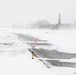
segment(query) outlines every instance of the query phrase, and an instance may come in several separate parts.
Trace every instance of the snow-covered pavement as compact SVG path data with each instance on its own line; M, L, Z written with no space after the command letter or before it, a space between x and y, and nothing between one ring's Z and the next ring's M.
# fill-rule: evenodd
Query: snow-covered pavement
M17 37L13 37L16 35L11 35L13 36L12 41L11 39L9 43L13 42L14 44L15 45L11 45L9 48L9 46L5 44L6 45L2 45L2 43L0 46L5 49L3 53L1 54L0 55L0 75L27 75L25 74L30 75L75 75L76 69L76 68L66 67L52 67L49 69L41 62L36 58L32 60L31 58L31 54L28 50L28 46L22 41L18 40L18 38ZM24 52L22 53L18 53L14 55L10 55L12 54L10 53L13 49L18 50L24 50ZM43 36L40 34L42 33L44 33L40 31L41 33L37 33L41 35L37 35L38 38L38 36L41 37ZM27 33L33 36L34 36L36 35L32 34L33 32L30 33L30 32ZM10 33L13 33L11 32L15 33L17 31L11 31ZM9 42L7 41L5 40L3 42L4 44L5 42L6 41L7 44ZM46 38L48 37L44 37L44 39L45 41L45 38L48 39ZM24 33L24 30L23 32L19 31L22 33ZM4 34L6 34L9 33L8 31L7 33ZM27 32L26 30L25 35ZM1 35L2 37L3 32ZM45 36L45 34L42 35L44 36ZM6 49L7 52L5 52ZM54 43L53 40L52 42ZM7 50L12 50L10 51ZM5 39L7 38L3 38Z
M63 67L65 68L59 67L51 67L50 69L46 68L42 62L41 62L36 58L32 60L31 58L31 54L27 51L26 50L25 54L14 56L5 56L7 55L0 57L0 75L27 75L25 74L30 75L51 75L49 74L54 75L74 75L74 74L76 70L75 68L69 68Z

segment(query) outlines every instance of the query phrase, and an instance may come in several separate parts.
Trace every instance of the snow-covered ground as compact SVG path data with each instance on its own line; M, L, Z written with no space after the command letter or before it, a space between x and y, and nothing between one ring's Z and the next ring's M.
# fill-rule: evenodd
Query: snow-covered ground
M4 45L0 44L0 49L1 47L0 51L4 49L4 52L2 54L0 52L0 75L27 75L25 74L30 75L75 75L76 69L76 68L64 67L56 67L52 66L50 69L46 68L46 66L36 58L33 60L31 59L31 55L29 51L28 50L28 46L22 41L18 39L17 35L13 34L16 33L31 34L29 35L37 37L41 39L42 39L46 40L44 39L48 40L48 42L53 44L54 45L53 48L57 48L59 51L76 53L76 49L75 51L76 47L75 45L76 41L76 31L74 30L75 31L71 30L65 30L67 31L62 30L58 31L42 30L11 30L11 28L9 32L8 29L4 31L2 30L1 29L0 36L0 40L1 40L0 42L3 43L12 43L14 44L10 46L8 45ZM23 53L18 53L14 55L12 55L11 56L10 51L8 51L9 50L13 51L14 50L18 50L20 52L20 50L24 50L24 52ZM5 51L7 51L7 52L6 54Z
M53 44L53 47L60 51L65 52L76 53L76 30L56 30L58 31L54 30L53 31L49 30L30 30L32 31L28 32L29 34L35 37L37 37L44 40L48 40L48 43Z

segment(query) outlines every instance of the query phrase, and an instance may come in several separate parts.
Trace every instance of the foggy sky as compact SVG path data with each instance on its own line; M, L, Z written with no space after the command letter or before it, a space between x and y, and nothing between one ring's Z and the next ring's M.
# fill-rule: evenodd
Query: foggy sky
M47 20L51 23L57 23L58 21L58 17L60 12L61 13L61 17L62 23L72 23L76 21L76 0L0 0L0 23L1 27L3 25L7 26L8 25L12 25L14 23L26 24L24 25L29 24L30 24L35 22L39 20Z

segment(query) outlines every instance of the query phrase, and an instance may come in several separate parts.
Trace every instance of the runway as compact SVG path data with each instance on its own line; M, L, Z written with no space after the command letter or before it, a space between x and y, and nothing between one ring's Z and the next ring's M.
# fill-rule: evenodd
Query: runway
M30 46L34 44L34 40L35 40L35 38L37 39L38 42L37 43L36 46L40 46L40 48L37 49L37 48L34 47L34 48L32 48L33 51L36 53L36 56L37 58L48 58L48 60L46 60L49 64L51 64L52 66L57 66L57 67L76 67L76 62L71 62L69 61L69 62L66 62L66 61L60 61L64 59L65 60L66 59L66 60L69 60L73 58L76 58L76 54L75 53L65 53L65 52L60 52L60 51L56 50L55 49L49 50L48 49L44 49L43 46L51 46L52 44L47 43L46 41L48 40L42 40L36 37L32 37L32 36L26 34L18 34L18 37L24 41L28 41L28 42L26 42L27 44L30 45ZM31 52L31 49L29 47L28 50ZM39 55L40 57L37 57ZM29 42L30 40L31 42ZM40 42L42 42L40 43ZM52 60L52 59L54 59ZM28 42L29 42L29 43ZM50 59L51 59L51 60ZM54 60L55 59L55 60Z

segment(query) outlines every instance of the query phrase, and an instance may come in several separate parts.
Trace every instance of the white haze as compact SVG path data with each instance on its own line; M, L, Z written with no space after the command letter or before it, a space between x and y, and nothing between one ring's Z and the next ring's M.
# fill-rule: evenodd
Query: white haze
M22 25L30 24L39 20L47 20L51 23L57 23L58 21L58 14L61 13L62 21L62 23L74 23L76 20L76 9L75 11L76 7L76 0L0 0L0 26L11 26L13 24L24 24Z

